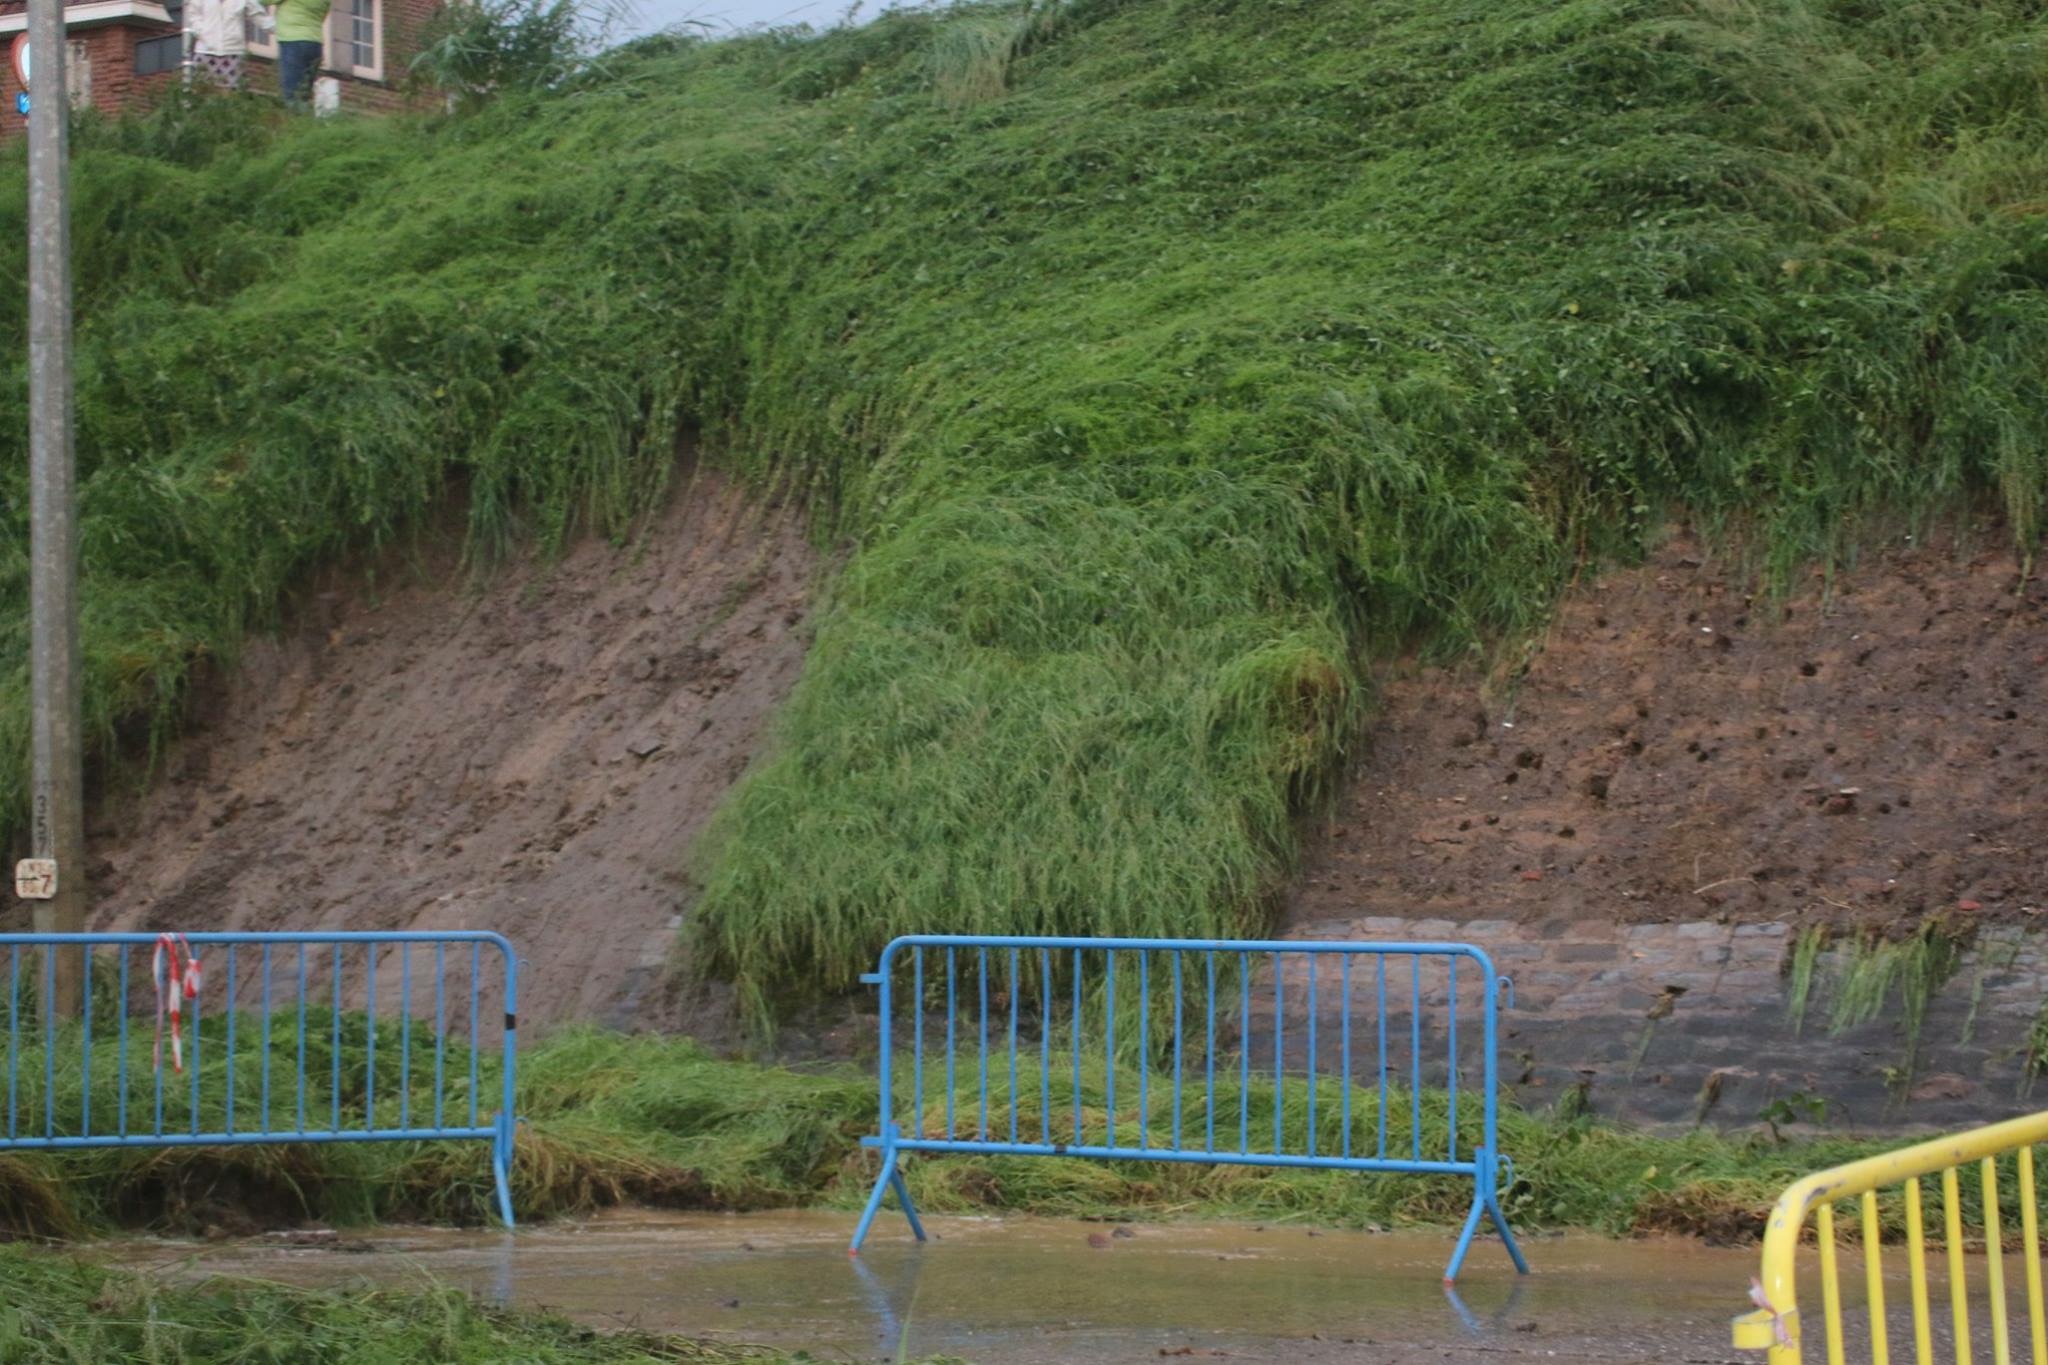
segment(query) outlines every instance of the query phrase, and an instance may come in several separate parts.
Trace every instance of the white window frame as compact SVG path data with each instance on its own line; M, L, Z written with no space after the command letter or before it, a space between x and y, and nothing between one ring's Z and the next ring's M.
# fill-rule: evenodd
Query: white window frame
M67 97L73 110L90 110L93 106L93 77L90 45L87 40L67 38L65 80Z
M266 31L253 21L245 18L245 48L247 54L275 61L278 55L274 26Z
M353 15L348 8L354 0L336 0L327 17L323 53L323 66L325 70L371 81L382 82L385 51L385 0L367 0L370 6L372 64L365 66L341 62L340 57L344 47L352 58L355 48L352 38ZM349 41L343 42L337 35L338 31L349 35Z

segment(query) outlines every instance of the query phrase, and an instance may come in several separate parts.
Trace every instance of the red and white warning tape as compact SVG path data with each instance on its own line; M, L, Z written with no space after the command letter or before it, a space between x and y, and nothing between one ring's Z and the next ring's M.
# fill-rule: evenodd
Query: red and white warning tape
M182 1038L181 1019L182 1001L197 999L202 981L201 964L184 934L165 933L158 936L152 958L152 976L156 987L157 1009L154 1068L161 1071L164 1021L168 1014L174 1070L182 1075Z

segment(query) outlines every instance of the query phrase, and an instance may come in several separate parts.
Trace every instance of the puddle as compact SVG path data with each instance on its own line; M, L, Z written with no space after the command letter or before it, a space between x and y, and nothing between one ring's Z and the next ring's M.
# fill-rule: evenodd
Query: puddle
M625 1213L515 1232L392 1228L312 1246L277 1237L218 1244L143 1242L106 1246L107 1259L176 1276L221 1272L326 1288L435 1279L501 1303L550 1308L599 1327L626 1325L867 1360L951 1354L984 1365L1212 1358L1239 1361L1419 1362L1476 1361L1720 1362L1750 1360L1728 1346L1728 1319L1742 1308L1756 1256L1674 1240L1620 1242L1582 1235L1526 1241L1535 1275L1517 1278L1497 1243L1477 1243L1455 1296L1440 1284L1450 1234L1313 1232L1296 1225L1133 1224L1119 1237L1110 1225L1032 1218L927 1218L934 1240L919 1248L899 1224L879 1223L860 1259L845 1255L852 1216L803 1212L738 1216Z

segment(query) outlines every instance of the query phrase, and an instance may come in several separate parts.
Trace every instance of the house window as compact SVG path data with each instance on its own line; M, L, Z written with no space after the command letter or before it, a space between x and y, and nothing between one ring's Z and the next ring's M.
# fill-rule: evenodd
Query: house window
M378 80L382 78L379 25L378 0L337 0L329 20L328 65L333 69L346 71L360 78Z
M66 73L67 94L72 107L78 111L92 108L93 73L89 47L85 41L69 40L66 44Z
M138 39L135 44L135 75L146 76L177 70L182 66L183 34L172 34L161 37Z

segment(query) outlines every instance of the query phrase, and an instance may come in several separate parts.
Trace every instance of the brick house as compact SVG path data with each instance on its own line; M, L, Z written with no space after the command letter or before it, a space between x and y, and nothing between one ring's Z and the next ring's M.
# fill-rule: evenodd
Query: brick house
M109 115L143 107L182 80L182 0L71 0L66 6L68 49L67 81L74 107L91 107ZM406 106L405 77L422 28L442 0L334 0L327 22L322 74L339 78L342 109L388 111ZM275 47L251 35L244 87L259 93L276 93ZM12 61L0 59L0 137L19 134L23 121L14 109L20 86ZM26 0L0 0L0 53L8 52L27 25Z

